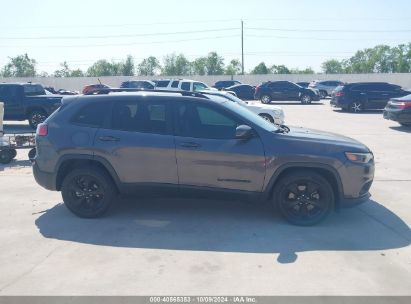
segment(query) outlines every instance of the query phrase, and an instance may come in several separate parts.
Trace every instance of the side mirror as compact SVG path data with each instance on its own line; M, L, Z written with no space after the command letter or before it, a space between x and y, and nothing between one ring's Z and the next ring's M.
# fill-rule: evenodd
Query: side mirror
M251 138L255 135L254 131L250 126L246 125L238 125L235 132L235 138L238 139L247 139Z

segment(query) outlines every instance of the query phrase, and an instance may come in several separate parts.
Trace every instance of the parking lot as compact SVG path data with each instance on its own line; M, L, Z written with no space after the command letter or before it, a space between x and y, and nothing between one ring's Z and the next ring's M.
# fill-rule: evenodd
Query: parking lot
M411 129L383 119L380 111L351 114L332 109L327 99L311 105L296 103L280 103L285 113L286 124L318 129L342 134L362 141L375 153L376 173L370 201L358 207L335 213L317 227L299 227L288 224L266 206L228 201L216 201L197 199L158 198L134 200L123 198L105 218L88 220L75 217L62 204L60 193L44 190L34 181L26 151L20 150L15 161L8 165L0 165L0 295L198 295L202 294L299 295L411 295L411 289L411 206L410 190L411 186ZM23 122L5 122L5 131L30 130Z

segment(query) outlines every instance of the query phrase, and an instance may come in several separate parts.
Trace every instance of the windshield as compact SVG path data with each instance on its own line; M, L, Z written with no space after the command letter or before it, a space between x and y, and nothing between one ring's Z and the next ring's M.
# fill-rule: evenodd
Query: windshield
M246 108L241 106L234 102L228 102L226 97L218 96L214 95L209 97L211 99L218 102L223 106L230 110L231 111L236 113L247 120L257 125L267 131L271 132L275 132L279 130L278 126L268 121L251 111Z

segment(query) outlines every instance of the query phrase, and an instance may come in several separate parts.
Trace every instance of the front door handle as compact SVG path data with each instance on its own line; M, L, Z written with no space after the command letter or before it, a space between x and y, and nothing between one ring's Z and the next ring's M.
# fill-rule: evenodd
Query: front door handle
M182 142L184 143L180 143L181 148L182 147L191 148L197 148L201 146L200 144L193 142Z
M100 136L99 139L101 141L111 141L113 142L120 141L120 138L119 138L112 136Z

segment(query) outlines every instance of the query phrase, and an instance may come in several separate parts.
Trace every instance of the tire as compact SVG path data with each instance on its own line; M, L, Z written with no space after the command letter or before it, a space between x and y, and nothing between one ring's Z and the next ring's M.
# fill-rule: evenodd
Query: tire
M257 114L259 115L259 116L268 121L272 123L274 123L274 120L272 116L268 114L264 113Z
M354 101L356 102L353 102L349 105L348 110L349 112L354 113L359 113L363 111L363 103L358 101Z
M301 103L304 104L311 104L312 100L311 96L307 94L303 94L301 97Z
M16 150L5 149L4 150L0 150L0 163L3 164L9 164L15 156L13 156L14 154L15 153L11 152Z
M36 148L33 148L29 151L28 156L29 160L32 161L33 161L36 155Z
M17 155L17 151L15 149L11 149L9 150L10 152L13 160Z
M34 110L30 112L28 116L29 125L34 129L36 129L38 124L39 124L45 121L47 117L47 113L45 111L41 110Z
M116 193L114 184L106 172L96 167L88 167L75 169L67 174L63 181L61 190L64 203L69 210L76 215L83 218L94 218L101 217L110 207L114 199Z
M273 192L273 199L276 206L285 220L295 225L304 226L310 226L318 223L325 219L334 208L334 192L329 182L319 174L311 171L299 171L287 175L277 182Z
M271 101L271 96L266 94L262 95L260 99L261 101L261 103L265 104L269 104Z
M320 96L321 99L325 99L328 95L326 91L322 90L319 92Z

